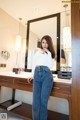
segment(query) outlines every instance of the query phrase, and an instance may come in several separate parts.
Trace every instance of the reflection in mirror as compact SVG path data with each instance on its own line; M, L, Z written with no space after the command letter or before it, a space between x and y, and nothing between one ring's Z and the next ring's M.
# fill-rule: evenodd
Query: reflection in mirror
M36 48L40 47L40 42L41 38L45 35L47 35L51 36L51 37L53 41L54 46L56 55L56 59L53 59L54 64L54 68L53 66L52 71L56 71L55 72L60 69L60 65L58 64L57 64L59 60L57 56L58 56L60 55L59 52L58 52L59 55L57 55L57 50L59 51L60 49L60 14L59 13L57 14L52 15L48 16L47 16L40 18L28 21L27 35L28 45L27 59L27 63L26 65L27 69L32 69L33 60L34 54Z
M61 33L60 38L61 36L61 40L60 49L61 47L60 52L60 67L62 71L72 71L72 54L71 50L72 52L71 43L71 11L69 10L66 11L61 13Z

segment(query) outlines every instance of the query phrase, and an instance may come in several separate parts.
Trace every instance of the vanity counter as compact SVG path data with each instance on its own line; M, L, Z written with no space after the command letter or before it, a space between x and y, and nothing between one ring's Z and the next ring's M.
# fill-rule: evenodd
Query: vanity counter
M20 74L16 74L13 72L0 72L0 86L10 87L10 88L23 90L32 92L33 84L34 83L28 83L27 81L27 77L28 79L31 75L31 73L29 72L25 73L27 72L24 72ZM59 79L57 76L57 75L52 76L54 77L54 82L51 94L51 96L54 96L64 98L69 99L69 97L71 94L71 86L72 80L66 79Z
M27 82L27 78L31 76L31 73L26 73L25 75L25 72L20 74L16 74L12 72L0 72L0 86L3 86L8 87L13 89L13 93L15 96L14 90L18 89L21 90L28 91L32 92L33 88L33 83L29 83ZM51 92L51 96L53 96L66 99L68 100L69 104L70 112L71 110L71 86L72 80L65 79L61 79L57 78L57 75L52 76L54 77L54 82L53 87Z
M13 72L0 72L0 76L5 76L17 78L22 78L26 79L30 77L31 77L31 72L21 72L20 74L16 74ZM58 82L62 83L71 84L72 83L72 79L61 79L57 77L57 74L55 74L53 75L54 81L54 82Z

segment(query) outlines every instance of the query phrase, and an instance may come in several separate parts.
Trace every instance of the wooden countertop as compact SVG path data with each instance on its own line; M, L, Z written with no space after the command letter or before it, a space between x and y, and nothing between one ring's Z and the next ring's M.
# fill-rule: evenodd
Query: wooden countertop
M18 78L22 78L26 79L30 77L31 76L31 72L23 72L19 74L15 74L14 72L0 72L0 76L6 76ZM68 84L72 84L72 79L61 79L57 77L57 74L53 74L54 82L64 83Z

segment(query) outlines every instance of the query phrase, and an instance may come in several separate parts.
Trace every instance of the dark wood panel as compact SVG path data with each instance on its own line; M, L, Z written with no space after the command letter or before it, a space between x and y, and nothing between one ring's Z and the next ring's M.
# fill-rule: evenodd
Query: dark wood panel
M13 78L11 77L5 76L7 77L3 76L0 76L0 83L3 83L8 84L6 83L11 84L13 84Z
M52 90L55 92L67 94L71 94L71 85L63 83L57 83L55 82Z
M71 27L72 34L72 120L80 120L80 4L78 3L74 3L76 4L72 4L71 7L71 14L72 26L71 24L72 28Z

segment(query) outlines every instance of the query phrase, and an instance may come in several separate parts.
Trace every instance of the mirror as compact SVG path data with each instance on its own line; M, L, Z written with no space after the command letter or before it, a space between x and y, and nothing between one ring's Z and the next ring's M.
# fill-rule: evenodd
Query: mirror
M42 37L43 36L47 34L51 36L53 40L53 43L55 47L56 55L56 60L53 60L54 64L53 70L52 68L53 73L58 73L56 72L60 70L63 71L72 71L72 60L71 43L71 12L72 11L68 10L66 12L64 11L60 13L47 16L31 20L28 21L27 26L27 50L25 64L25 68L29 69L30 71L32 68L32 63L34 54L34 50L38 47L40 46L40 40Z
M40 42L41 38L45 35L50 35L53 41L53 42L55 49L56 56L56 60L54 59L53 58L54 66L52 70L54 73L57 73L58 70L60 70L60 51L59 53L60 49L60 13L56 14L55 14L39 18L31 20L28 21L27 26L27 49L26 58L26 62L25 66L26 65L25 67L28 69L32 69L33 60L34 54L35 49L40 46Z

